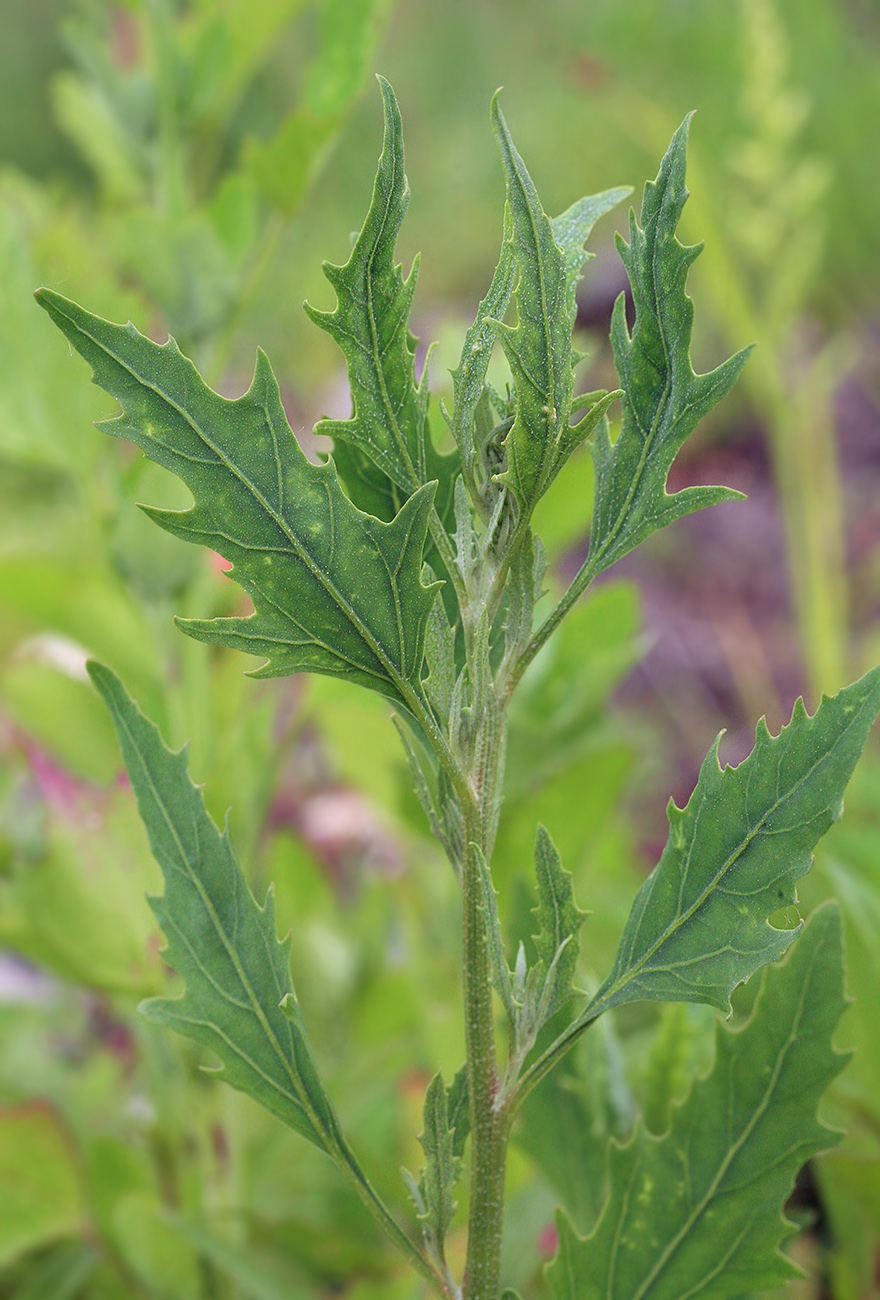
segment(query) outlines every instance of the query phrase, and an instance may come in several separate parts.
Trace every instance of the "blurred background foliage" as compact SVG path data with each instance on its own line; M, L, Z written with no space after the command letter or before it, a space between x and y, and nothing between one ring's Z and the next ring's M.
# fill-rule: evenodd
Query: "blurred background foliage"
M308 432L318 415L349 413L341 358L299 310L303 297L330 306L320 260L342 261L366 210L381 136L374 70L389 77L403 106L412 200L399 255L424 254L413 323L425 342L438 338L431 376L440 395L496 259L504 188L487 117L495 87L549 212L585 193L652 177L675 125L695 108L685 235L708 245L692 273L698 369L749 341L758 345L739 389L674 470L679 482L728 481L750 497L678 523L581 604L524 680L513 721L496 871L513 943L530 935L530 852L538 819L549 827L589 909L583 985L608 969L630 899L664 836L663 799L687 799L699 761L721 726L730 762L747 753L759 713L778 726L801 691L813 702L880 658L880 412L877 130L880 119L880 14L871 0L504 0L126 0L3 0L0 21L0 1288L2 1300L274 1300L292 1296L411 1300L420 1294L321 1156L206 1073L194 1046L156 1032L136 1014L137 1000L170 982L144 893L159 886L106 718L83 677L86 653L110 663L175 745L190 739L192 768L218 821L231 805L233 833L258 895L274 880L281 925L292 929L292 968L314 1043L358 1150L387 1200L408 1214L398 1166L417 1168L421 1102L430 1075L460 1065L457 898L451 874L429 839L382 702L329 679L250 682L238 657L182 638L171 615L231 612L238 598L215 564L144 521L131 504L187 505L165 476L91 428L113 412L29 297L42 282L163 339L169 330L224 394L247 387L257 343L269 352L293 427L317 455ZM790 1211L804 1230L792 1247L810 1274L790 1295L855 1300L876 1295L880 1222L880 758L869 753L804 893L804 909L832 893L848 915L852 1008L842 1037L859 1048L827 1111L850 1135L800 1181ZM584 1231L600 1205L604 1142L630 1132L637 1113L657 1132L709 1053L712 1013L680 1007L637 1009L597 1029L531 1100L511 1167L506 1278L532 1300L553 1245L552 1207L561 1198ZM608 221L583 288L578 322L592 388L612 385L606 323L624 280ZM592 479L582 455L535 520L560 583L583 548Z

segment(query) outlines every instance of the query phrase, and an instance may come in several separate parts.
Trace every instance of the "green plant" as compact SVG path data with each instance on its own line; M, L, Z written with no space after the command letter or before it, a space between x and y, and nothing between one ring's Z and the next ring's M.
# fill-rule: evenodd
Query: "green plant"
M507 711L519 683L588 585L662 525L737 494L716 486L666 493L666 475L685 438L737 380L746 351L701 376L689 364L692 309L684 283L699 249L682 247L674 235L684 202L687 122L679 129L620 250L632 285L636 318L629 328L622 297L613 313L612 342L622 390L580 394L571 337L585 241L595 221L626 195L618 189L581 200L552 221L544 212L495 100L492 114L508 188L501 259L453 374L452 452L438 452L429 418L428 364L417 382L408 317L416 282L394 266L395 241L408 204L399 108L384 81L385 141L369 213L346 265L324 268L339 302L332 313L306 309L346 355L354 414L317 425L334 439L334 460L312 465L298 448L262 352L248 393L233 402L213 394L171 339L161 347L44 289L37 298L123 411L104 426L183 479L195 499L190 511L146 510L168 532L219 551L255 605L249 617L181 622L191 637L264 657L256 676L318 671L373 691L391 703L420 801L461 885L465 1064L448 1084L438 1072L425 1093L422 1173L404 1175L422 1228L418 1243L364 1172L323 1083L276 932L272 897L260 908L187 773L185 755L171 753L108 668L92 664L91 677L109 707L166 890L152 905L168 940L167 959L186 983L182 996L147 1002L146 1013L215 1051L228 1079L331 1158L425 1283L442 1296L497 1300L503 1286L501 1252L507 1148L514 1120L552 1070L607 1012L631 1003L701 1003L727 1012L732 990L803 937L781 965L768 970L751 1018L739 1032L718 1031L715 1063L678 1106L682 1045L671 1031L656 1049L642 1123L624 1147L598 1137L588 1158L598 1170L609 1153L607 1196L597 1182L557 1217L559 1247L545 1280L554 1300L593 1296L720 1297L777 1286L795 1271L779 1248L794 1230L780 1211L801 1163L835 1140L815 1114L822 1093L846 1061L830 1043L844 1005L840 921L833 906L785 929L769 922L795 902L795 883L810 867L812 847L840 812L842 795L880 706L880 668L807 713L801 703L776 739L760 723L753 752L737 769L721 768L715 743L686 809L669 808L670 837L658 865L637 894L611 970L580 1009L572 1009L583 914L547 830L537 828L535 918L518 917L512 966L490 869L502 798ZM536 506L581 443L589 442L595 473L589 555L554 609L536 620L546 561L531 525ZM467 1255L460 1284L447 1258L446 1244L469 1142ZM512 379L502 394L485 380L495 342L500 342ZM493 987L508 1030L506 1064L499 1065ZM623 420L612 439L607 414L620 399Z

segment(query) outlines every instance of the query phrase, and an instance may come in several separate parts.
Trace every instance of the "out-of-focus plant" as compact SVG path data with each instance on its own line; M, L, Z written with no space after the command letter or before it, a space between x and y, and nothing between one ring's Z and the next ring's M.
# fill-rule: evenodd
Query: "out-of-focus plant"
M711 1298L769 1289L796 1271L779 1249L793 1229L780 1212L803 1159L833 1143L817 1103L845 1062L830 1042L844 1006L840 914L831 906L817 912L784 963L767 972L753 1015L739 1032L718 1031L715 1062L680 1100L683 1027L667 1020L646 1081L644 1123L635 1123L619 1087L615 1106L611 1033L587 1033L606 1012L633 1004L697 1004L729 1011L732 989L781 956L803 927L775 928L770 919L792 905L814 845L840 813L840 800L880 706L880 668L821 703L811 718L799 701L789 725L773 739L762 722L752 754L737 769L721 768L715 743L687 807L669 809L669 842L638 892L606 978L573 1010L583 914L554 844L542 826L534 844L535 877L507 935L501 923L492 863L501 813L509 707L596 578L665 524L735 495L728 488L696 487L669 495L667 474L686 437L730 389L744 366L746 350L706 374L694 373L690 357L693 310L684 285L698 250L678 243L676 231L685 201L686 121L677 132L620 249L636 307L631 327L621 295L610 335L622 389L580 394L572 342L585 242L596 220L625 196L616 189L578 201L554 220L544 210L495 100L492 115L507 185L502 255L454 372L449 424L455 450L441 455L431 435L429 369L417 381L409 325L416 267L405 280L393 260L408 201L398 102L384 81L385 139L371 205L347 263L324 265L337 299L335 311L307 309L342 349L351 386L351 419L322 421L317 428L334 438L334 459L311 464L290 432L270 365L262 352L249 391L234 402L220 397L170 339L163 347L47 289L37 299L123 409L106 430L129 439L184 482L195 500L187 511L146 507L149 516L173 535L218 550L253 602L253 613L180 625L199 643L242 650L264 660L257 677L320 673L379 696L393 708L417 795L460 888L464 1062L449 1083L437 1072L425 1091L420 1175L403 1174L421 1227L420 1241L390 1206L388 1153L374 1153L372 1180L352 1145L320 1072L291 980L289 944L278 943L272 895L260 908L178 753L171 753L111 670L93 663L89 671L112 716L165 892L152 902L182 980L180 997L161 997L146 1012L220 1056L226 1079L338 1165L348 1186L415 1272L436 1294L500 1300L503 1224L512 1125L525 1104L566 1057L575 1103L572 1141L584 1141L592 1177L567 1178L564 1162L552 1164L567 1204L557 1215L558 1249L546 1272L545 1290L557 1300L697 1294ZM539 613L547 558L532 526L537 505L586 442L595 471L589 554L549 613ZM537 771L554 767L538 722L564 705L551 666L534 677L521 734ZM446 1245L457 1211L457 1185L469 1152L467 1233L460 1268ZM494 345L501 344L511 377L502 393L486 381ZM590 1136L578 1131L592 1089L605 1094ZM553 729L558 746L579 748L579 727ZM606 414L618 398L623 421L612 440ZM506 1057L497 1054L496 1010L506 1026Z

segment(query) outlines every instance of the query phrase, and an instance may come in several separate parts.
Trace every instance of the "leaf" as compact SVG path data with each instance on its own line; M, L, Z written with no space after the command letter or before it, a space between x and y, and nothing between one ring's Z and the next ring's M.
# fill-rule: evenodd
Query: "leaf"
M456 1152L456 1134L448 1112L448 1091L443 1081L442 1075L439 1071L430 1082L426 1093L423 1112L424 1130L419 1139L425 1153L426 1163L419 1180L418 1187L424 1208L420 1216L427 1241L436 1259L443 1260L445 1235L456 1211L455 1190L461 1175L461 1158Z
M53 1111L44 1103L32 1103L12 1108L0 1108L0 1267L28 1251L57 1239L79 1235L84 1227L84 1205L76 1164L76 1153Z
M721 769L717 756L720 735L702 766L697 785L684 811L669 803L670 835L659 863L639 891L623 933L613 969L579 1021L586 1022L610 1007L637 1000L704 1002L727 1012L731 990L763 965L781 955L801 928L778 931L769 924L771 914L795 902L795 882L811 867L813 847L841 813L843 793L880 707L880 667L822 703L811 718L798 699L789 724L773 739L763 720L758 725L754 750L738 767Z
M460 454L462 467L471 489L478 492L478 502L489 485L478 480L475 473L477 450L482 448L477 432L478 409L486 394L486 376L497 333L497 321L503 320L515 285L517 265L513 241L513 228L509 204L505 207L503 235L500 256L485 298L481 301L474 321L466 333L458 367L451 372L453 384L453 413L450 424ZM488 467L483 463L483 473L488 478Z
M515 1141L529 1155L580 1230L592 1229L601 1210L607 1149L612 1136L622 1139L632 1133L635 1112L622 1069L620 1047L611 1018L603 1018L591 1033L583 1036L566 1058L535 1090L523 1106L523 1119L515 1131Z
M519 278L515 294L518 321L515 327L496 322L495 328L511 367L516 397L516 416L506 440L507 467L499 479L512 488L524 517L529 515L573 450L589 435L617 394L594 393L589 412L573 427L569 421L572 405L574 364L580 359L573 349L572 338L576 312L575 292L585 258L583 245L597 219L616 205L629 191L625 189L611 190L579 201L552 223L544 212L533 183L511 139L496 96L492 105L492 120L505 172Z
M394 260L396 240L409 203L409 188L404 169L404 150L400 110L390 85L379 77L384 104L385 126L383 147L368 215L347 263L342 267L325 262L323 269L339 300L335 312L321 312L307 303L304 308L312 321L332 336L346 357L354 413L348 421L325 419L317 424L316 431L352 445L380 470L382 475L407 496L427 481L427 368L423 376L424 391L420 393L414 374L415 339L407 326L418 272L417 258L405 282ZM375 475L358 459L359 472L375 484Z
M402 704L413 700L421 668L425 629L435 594L420 582L423 544L434 490L430 485L412 495L389 525L361 513L342 493L332 462L310 465L291 432L267 358L259 351L253 382L247 394L232 402L211 392L171 338L159 347L130 326L122 327L102 320L50 290L41 289L36 298L94 370L94 381L123 403L123 414L101 425L105 431L132 439L152 460L177 474L192 492L196 505L186 512L145 509L148 515L172 534L210 547L234 563L233 576L253 598L256 612L249 617L209 620L180 620L182 628L197 639L267 657L256 677L311 671L349 678Z
M101 665L89 663L90 676L112 713L124 759L153 851L165 877L165 894L149 901L167 938L166 960L185 981L184 993L177 999L152 998L140 1008L151 1019L167 1025L214 1050L223 1063L225 1081L249 1095L321 1149L327 1149L327 1135L336 1131L337 1120L320 1081L291 983L287 942L277 941L271 891L261 909L254 900L234 856L226 830L220 835L187 771L185 751L169 752L156 728L145 719L113 673Z
M838 1136L815 1115L821 1096L848 1059L832 1048L831 1039L845 1006L841 922L837 907L831 904L816 912L782 966L768 969L753 1016L744 1029L734 1033L719 1026L715 1066L709 1075L697 1081L688 1099L674 1110L671 1131L659 1139L640 1128L628 1146L611 1145L608 1195L600 1220L588 1238L579 1237L564 1211L558 1214L559 1252L547 1271L553 1300L684 1300L717 1300L782 1284L800 1271L779 1249L796 1229L781 1213L798 1171L808 1158L836 1143Z
M579 953L579 932L587 915L575 904L571 876L563 867L558 853L546 829L541 824L538 828L535 846L535 865L539 904L533 911L540 928L534 938L537 955L537 964L550 988L545 990L546 1004L545 1019L550 1017L572 994L572 984Z
M447 1111L449 1127L453 1134L453 1155L460 1159L463 1155L466 1142L470 1132L470 1121L467 1067L466 1063L459 1068L447 1090Z
M491 960L492 982L505 1008L510 1024L515 1027L518 1016L513 983L505 951L498 907L497 895L489 868L481 849L474 845L474 855L479 870L482 895L481 911L483 915L487 941Z
M694 306L685 293L686 273L703 246L683 247L674 235L688 193L685 182L688 122L687 118L674 136L655 181L646 184L639 225L631 211L629 246L618 236L618 247L631 282L636 320L631 335L627 326L624 294L615 303L611 335L618 376L624 392L622 430L613 446L606 427L601 425L591 446L595 469L595 495L589 551L584 573L590 578L603 571L656 530L686 514L742 495L724 487L691 487L669 496L665 489L668 473L679 449L701 419L727 394L741 371L750 349L741 351L708 374L695 375L689 358Z
M678 1002L663 1007L660 1021L646 1056L641 1090L643 1123L648 1131L659 1136L668 1130L673 1105L687 1094L704 1033L699 1033L701 1041L697 1041L698 1023L693 1015L697 1008ZM702 1008L713 1022L715 1014L708 1008Z

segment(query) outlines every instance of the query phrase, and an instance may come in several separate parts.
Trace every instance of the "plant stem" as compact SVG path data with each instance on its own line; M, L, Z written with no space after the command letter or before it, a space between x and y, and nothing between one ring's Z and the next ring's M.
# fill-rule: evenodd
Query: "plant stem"
M328 1150L339 1166L347 1176L359 1198L368 1210L378 1221L397 1248L419 1274L440 1296L449 1297L453 1294L444 1280L399 1225L364 1173L352 1150L340 1129L331 1135Z
M463 972L467 1059L472 1150L468 1246L462 1292L463 1300L498 1300L506 1160L509 1119L506 1111L496 1111L494 1104L498 1086L496 1051L488 947L483 916L480 872L475 847L481 843L480 812L474 800L465 811L465 850L462 868L464 957Z

